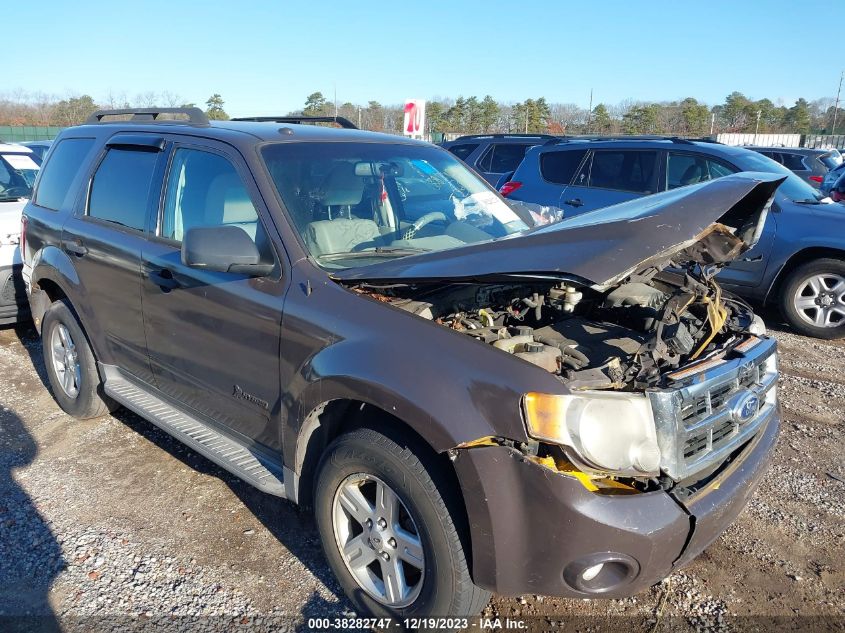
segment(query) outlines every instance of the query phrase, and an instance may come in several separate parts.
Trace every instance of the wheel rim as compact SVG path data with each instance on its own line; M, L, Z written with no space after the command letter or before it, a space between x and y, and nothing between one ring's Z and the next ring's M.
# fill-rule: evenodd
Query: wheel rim
M820 273L803 280L798 286L793 299L793 304L800 318L806 322L816 327L831 328L845 325L845 279L842 275L830 273Z
M79 392L81 380L81 373L76 348L69 331L65 325L60 323L53 329L50 342L52 364L60 388L69 398L76 398Z
M359 473L347 477L340 485L334 495L332 510L333 528L337 546L345 565L359 586L378 602L391 607L409 606L419 595L424 581L425 557L419 531L405 504L393 490L380 479L370 474Z

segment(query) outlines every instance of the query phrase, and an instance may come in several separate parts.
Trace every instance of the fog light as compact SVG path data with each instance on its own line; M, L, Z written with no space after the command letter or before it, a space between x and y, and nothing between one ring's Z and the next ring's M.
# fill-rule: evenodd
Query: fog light
M604 563L600 563L588 568L582 572L581 577L584 581L590 581L594 579L600 572L604 566Z
M620 590L635 580L640 571L640 567L636 559L624 554L612 552L598 552L572 562L565 567L563 574L563 578L566 584L576 591L589 595L599 595Z

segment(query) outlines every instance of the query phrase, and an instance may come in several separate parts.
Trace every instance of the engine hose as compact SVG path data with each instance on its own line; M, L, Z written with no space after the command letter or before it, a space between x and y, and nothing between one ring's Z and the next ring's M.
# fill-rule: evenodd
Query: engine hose
M543 344L560 349L563 355L562 362L573 367L575 369L579 369L589 364L589 360L587 356L572 346L571 343L566 342L556 341L548 337L540 336L535 336L536 341ZM571 363L578 363L578 366L575 366Z

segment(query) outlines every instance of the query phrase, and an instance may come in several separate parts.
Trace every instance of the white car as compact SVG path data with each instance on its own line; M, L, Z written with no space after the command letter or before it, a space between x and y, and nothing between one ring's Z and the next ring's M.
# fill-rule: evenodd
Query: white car
M12 324L28 318L29 308L22 273L22 259L20 249L22 211L32 192L32 188L40 167L33 158L32 150L20 145L0 144L0 325Z

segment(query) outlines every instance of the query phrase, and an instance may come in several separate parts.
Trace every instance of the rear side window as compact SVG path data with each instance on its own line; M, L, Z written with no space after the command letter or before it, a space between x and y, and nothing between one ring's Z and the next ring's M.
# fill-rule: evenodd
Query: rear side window
M460 145L455 145L448 148L448 151L462 160L466 160L466 159L480 144L458 144Z
M111 148L107 153L97 169L92 181L88 209L88 216L114 223L118 225L142 231L145 227L149 193L155 167L159 154L157 152Z
M807 168L803 161L803 156L799 154L787 153L781 153L782 160L782 164L787 168L791 170L806 170Z
M594 152L590 173L590 187L619 190L645 194L655 193L657 151L598 150Z
M540 161L540 168L542 177L547 181L557 184L566 185L570 184L576 171L581 164L586 153L586 149L576 151L554 151L541 154Z
M75 138L61 140L55 147L49 160L40 175L36 195L35 204L48 209L57 210L61 207L70 185L80 166L93 146L94 139L86 138Z
M514 144L496 144L492 145L478 162L478 168L483 171L494 173L503 173L513 171L517 168L522 161L527 150L531 145L512 143Z

